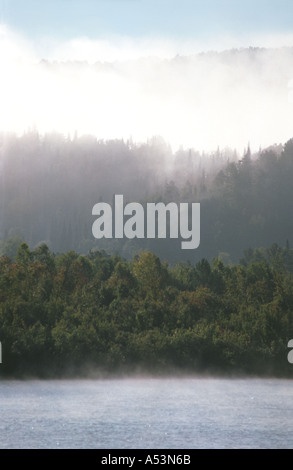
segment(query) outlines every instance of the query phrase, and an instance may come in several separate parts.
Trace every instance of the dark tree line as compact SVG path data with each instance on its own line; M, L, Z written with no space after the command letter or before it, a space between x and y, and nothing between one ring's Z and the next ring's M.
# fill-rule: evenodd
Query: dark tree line
M145 371L154 373L187 372L237 373L288 376L292 376L292 365L287 362L288 342L293 336L293 288L292 269L293 251L288 247L282 248L276 245L267 250L247 251L241 264L227 266L218 259L211 261L202 258L194 267L191 263L179 263L171 267L154 254L146 251L128 261L116 255L109 256L99 251L91 252L86 256L70 251L55 256L44 243L31 251L25 242L18 247L15 259L5 256L0 257L0 339L2 344L3 362L0 368L1 376L39 376L44 377Z

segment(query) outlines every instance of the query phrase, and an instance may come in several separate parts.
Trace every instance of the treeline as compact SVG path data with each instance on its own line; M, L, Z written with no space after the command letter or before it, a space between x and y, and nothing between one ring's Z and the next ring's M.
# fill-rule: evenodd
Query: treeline
M170 266L148 250L128 261L117 255L110 256L100 251L92 251L86 256L70 251L55 256L44 243L33 250L25 243L21 243L14 259L6 256L0 257L0 337L2 348L1 376L25 377L30 376L47 377L95 374L108 374L137 372L168 373L175 371L201 373L236 373L292 376L292 365L287 362L288 342L293 336L293 281L292 277L293 251L287 246L282 248L275 244L268 249L247 250L241 264L225 266L219 258L212 261L202 259L194 266L190 263L180 263Z

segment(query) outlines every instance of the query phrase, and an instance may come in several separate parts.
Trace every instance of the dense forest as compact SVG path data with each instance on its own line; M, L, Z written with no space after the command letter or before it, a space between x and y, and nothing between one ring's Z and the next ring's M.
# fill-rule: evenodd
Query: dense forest
M291 216L293 164L293 141L252 154L248 146L241 158L234 152L228 151L205 155L189 150L179 150L174 156L167 144L157 137L142 145L121 141L102 142L90 137L67 139L59 135L50 135L45 138L34 132L21 136L2 136L1 230L2 234L0 268L0 337L3 360L0 370L2 376L62 376L68 374L103 374L134 371L157 372L183 371L188 372L267 374L290 376L292 368L287 359L287 345L293 334L293 251L290 246L293 223ZM99 201L112 201L114 190L130 201L201 202L201 244L197 250L181 250L178 240L94 240L91 232L93 204Z
M230 266L215 258L211 263L203 258L195 266L187 262L171 266L149 251L142 252L130 261L98 251L92 251L86 256L70 251L55 256L44 243L31 251L26 243L21 243L15 257L2 256L0 260L0 326L3 361L0 368L0 376L37 377L71 376L75 374L96 376L115 373L164 373L177 372L275 375L280 376L292 376L292 366L287 359L288 350L287 345L293 334L293 251L288 246L283 248L275 244L268 249L248 250L240 264Z

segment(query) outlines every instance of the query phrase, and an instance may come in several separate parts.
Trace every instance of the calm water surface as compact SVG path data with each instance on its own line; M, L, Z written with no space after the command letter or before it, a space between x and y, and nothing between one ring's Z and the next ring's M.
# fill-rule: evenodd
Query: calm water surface
M139 379L92 380L0 381L0 448L51 449L63 448L92 449L127 449L136 448L140 449L253 448L293 448L293 381L285 380L253 379L184 378L174 379L143 378Z

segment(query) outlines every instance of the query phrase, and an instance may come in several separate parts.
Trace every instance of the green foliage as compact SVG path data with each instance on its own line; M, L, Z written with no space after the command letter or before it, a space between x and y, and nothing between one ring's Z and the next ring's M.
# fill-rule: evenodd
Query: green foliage
M0 336L3 347L3 362L0 373L10 375L33 374L44 377L54 374L83 373L90 368L113 373L122 367L126 370L164 371L174 368L187 371L243 372L247 373L288 375L290 366L287 361L287 344L293 333L293 278L287 267L287 259L291 257L291 250L274 245L268 250L249 251L245 254L245 264L227 265L216 259L211 263L203 259L194 266L184 262L170 268L151 252L143 252L131 261L124 260L118 256L109 256L102 252L90 252L87 257L71 251L55 256L44 243L31 252L26 242L19 246L14 260L7 256L0 257Z

